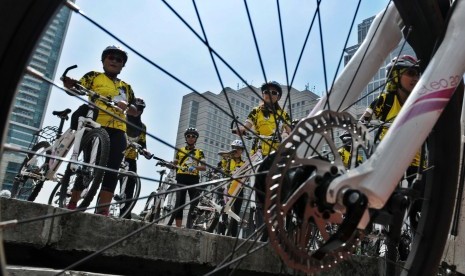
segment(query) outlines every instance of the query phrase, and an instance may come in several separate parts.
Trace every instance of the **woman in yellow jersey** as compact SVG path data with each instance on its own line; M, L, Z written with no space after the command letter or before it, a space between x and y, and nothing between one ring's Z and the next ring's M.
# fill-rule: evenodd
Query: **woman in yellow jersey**
M124 156L124 151L126 148L126 114L133 115L137 115L137 109L133 104L134 98L134 94L131 86L117 77L121 72L127 61L128 57L127 53L118 46L109 46L104 49L101 56L101 60L103 64L103 72L92 71L84 75L79 81L80 84L102 96L108 97L116 103L117 107L110 107L98 100L94 101L97 106L111 113L119 119L113 117L100 110L99 110L95 120L106 130L109 135L110 141L110 152L107 167L117 171ZM107 171L104 176L99 195L99 204L107 204L111 202L117 183L117 173ZM67 207L70 209L75 209L83 188L81 183L75 183L70 201ZM64 86L71 89L77 81L68 77L63 79ZM97 208L97 213L108 216L109 212L109 206ZM75 113L82 112L86 114L85 110L86 106L81 106ZM82 114L73 114L75 117L82 116Z
M221 170L226 173L227 176L231 176L238 169L244 164L244 160L242 158L242 154L245 148L244 143L240 140L234 140L231 144L231 150L233 150L231 157L221 162ZM243 188L241 192L235 195L235 199L227 197L227 200L235 200L232 207L232 211L239 216L243 200ZM238 233L238 223L235 219L231 218L229 222L229 225L227 234L231 236L236 237ZM235 193L236 189L239 189L241 184L239 181L241 180L234 180L228 185L226 193L227 195L231 195Z
M177 184L182 184L187 186L199 183L199 171L206 171L205 158L203 151L194 147L199 136L199 133L197 129L191 127L185 130L184 136L186 140L186 146L177 151L173 164L177 166L176 177ZM190 188L190 189L178 191L176 195L176 209L185 204L186 198L186 192L188 192L191 201L188 215L186 227L191 229L191 212L198 201L193 201L199 194L196 188ZM183 211L183 207L174 214L177 228L182 226Z
M261 90L263 98L263 102L258 106L252 109L248 116L244 125L239 127L239 134L242 134L248 130L254 129L258 135L273 136L276 138L263 141L259 141L253 151L260 149L263 156L268 156L272 151L276 150L282 140L289 136L291 121L289 116L280 106L278 102L281 98L282 94L282 87L278 82L273 81L264 83L261 87ZM264 223L263 218L264 188L265 183L262 181L258 181L255 183L257 191L263 191L256 193L257 203L257 227L261 226ZM262 237L262 241L267 239L266 230Z
M379 120L383 122L393 122L400 111L403 105L419 80L420 74L419 62L412 56L405 55L394 59L385 67L387 81L386 86L386 90L376 99L371 103L362 116L361 120L368 122L371 120L373 115ZM424 185L419 181L414 182L417 171L419 171L421 156L420 152L418 152L407 170L405 174L410 187L413 185L415 189L422 190ZM416 200L410 210L410 217L411 227L415 230L417 223L416 214L416 210L420 210L421 204L421 200ZM388 131L388 127L382 127L376 136L381 140Z

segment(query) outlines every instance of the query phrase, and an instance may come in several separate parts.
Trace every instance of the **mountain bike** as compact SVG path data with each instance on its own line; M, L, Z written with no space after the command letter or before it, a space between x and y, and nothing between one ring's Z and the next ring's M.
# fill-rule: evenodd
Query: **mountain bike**
M62 133L64 122L69 119L69 113L71 113L71 109L66 109L62 111L54 111L51 113L61 119L58 127L54 126L48 126L41 129L33 139L33 141L37 141L36 139L43 140L38 142L30 148L31 153L29 153L22 163L21 167L18 174L15 178L11 193L13 198L22 198L27 196L27 201L34 201L38 194L42 188L46 178L32 177L28 177L25 170L22 174L22 171L28 167L31 174L35 171L40 174L41 169L45 171L48 168L40 168L40 166L49 165L50 158L44 156L33 154L36 153L42 153L50 155L52 152L49 146L62 136ZM52 173L52 180L55 180L53 176Z
M302 120L270 161L266 204L267 224L271 243L288 267L309 274L333 268L339 261L350 255L350 250L370 221L370 214L367 210L380 210L385 206L412 157L431 131L428 139L430 167L423 175L427 181L419 226L416 231L406 264L399 264L406 275L429 275L437 269L446 240L453 210L459 172L460 138L460 112L461 92L453 93L457 87L462 90L461 81L464 70L463 44L464 1L455 1L451 8L449 1L403 1L399 0L374 20L366 39L337 80L326 85L327 94L307 119ZM353 134L353 148L365 151L371 146L365 140L366 130L353 118L342 111L352 104L394 46L398 45L401 35L398 23L403 24L406 35L413 30L407 38L422 61L423 76L387 135L372 154L367 154L368 159L356 168L344 169L334 149L335 127ZM26 1L14 6L11 1L6 8L0 9L3 25L22 32L7 33L1 43L0 52L0 71L5 78L5 98L0 104L4 128L9 108L14 97L14 92L34 44L47 21L61 1L48 1L45 5ZM211 46L203 36L197 35L210 51L213 63L218 56L213 42ZM294 217L296 228L292 231L286 231L285 224L288 211ZM333 152L334 160L318 156L323 147ZM318 237L324 243L310 243L308 236ZM313 59L311 64L326 73L326 66L315 66ZM319 5L314 17L321 19ZM449 27L449 33L443 36L444 27ZM277 60L276 55L277 51L273 51L273 61ZM293 79L287 82L289 89L293 83ZM310 200L301 200L304 193ZM281 35L283 52L285 39ZM12 10L16 12L14 16L7 14ZM264 80L268 79L263 68ZM326 142L319 145L320 140Z
M168 168L169 172L163 181L163 177L166 173L166 170L157 171L160 175L159 184L156 192L152 192L148 198L144 207L140 214L143 221L151 222L156 221L160 218L165 216L174 208L176 199L176 192L170 193L168 192L177 186L171 184L176 182L175 178L176 174L174 169L173 164L163 159L153 156L152 158L159 161L156 164L156 166L160 166Z
M91 187L87 196L92 197L98 187L104 173L102 169L91 167L95 165L100 166L106 165L109 152L109 145L110 141L108 135L104 129L100 128L100 124L96 123L93 119L94 110L91 107L85 117L79 117L79 121L76 131L70 128L62 133L64 121L68 119L68 114L72 111L69 109L62 111L55 111L52 113L60 118L60 124L55 132L56 134L51 144L47 141L41 141L32 147L31 151L23 162L14 181L12 192L12 196L16 197L26 192L32 191L27 200L33 201L41 190L45 180L56 181L56 173L62 163L62 158L66 157L69 151L72 149L72 153L68 167L60 182L63 183L67 181L72 173L77 173L78 177L75 181L84 181L83 185ZM73 91L76 95L94 97L95 99L100 98L97 94L78 85ZM114 106L113 102L107 99L100 99L108 105ZM62 76L65 77L68 71L78 66L71 66L66 69Z
M255 177L249 175L256 171L263 161L263 157L260 147L261 143L275 139L275 136L270 136L247 133L243 136L247 139L257 139L257 149L254 153L242 166L232 173L230 179L224 180L219 184L216 184L214 188L207 193L204 194L197 205L194 210L194 218L193 225L198 229L210 232L216 231L220 233L224 232L228 227L228 219L233 219L237 221L240 228L247 229L252 222L240 216L233 211L232 208L237 198L245 187L254 187ZM212 193L212 191L221 192L223 188L229 184L231 185L225 195L225 199L216 197ZM219 155L226 159L232 158L234 150L227 152L220 152ZM246 209L255 208L255 202L249 202ZM223 229L216 229L219 223Z
M114 195L114 198L111 204L110 215L116 217L126 217L132 210L135 206L141 190L141 183L140 179L136 173L132 171L129 171L129 164L123 160L120 166L118 177L118 181L120 189L118 193ZM65 195L61 196L62 191L61 187L62 187L61 181L59 181L52 191L48 201L48 204L61 208L66 207L71 196L71 192L77 175L72 175ZM131 196L128 199L126 193L127 181L132 178L134 182L134 188ZM130 141L127 146L137 149L140 154L143 154L143 150L139 144ZM90 188L88 187L81 192L81 199L86 198Z

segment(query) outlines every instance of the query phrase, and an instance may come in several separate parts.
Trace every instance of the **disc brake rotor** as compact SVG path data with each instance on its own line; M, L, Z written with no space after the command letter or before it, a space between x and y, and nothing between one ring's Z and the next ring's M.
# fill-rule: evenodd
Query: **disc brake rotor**
M289 267L308 273L315 273L330 268L348 256L352 250L357 239L355 235L347 242L325 254L313 254L327 242L338 229L344 220L344 215L339 212L334 211L334 206L326 202L326 190L332 180L359 164L367 155L369 147L366 128L358 125L356 120L349 114L330 111L324 111L313 117L304 119L297 124L291 136L284 141L275 155L266 180L265 218L270 238L270 242L278 254ZM339 151L344 145L340 138L341 134L351 134L352 155L347 169L344 165Z

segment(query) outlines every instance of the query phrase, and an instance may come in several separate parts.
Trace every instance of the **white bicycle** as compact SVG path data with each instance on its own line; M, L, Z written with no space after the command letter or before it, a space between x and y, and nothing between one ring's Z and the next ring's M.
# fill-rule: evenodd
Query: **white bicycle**
M100 124L96 123L93 119L94 109L90 107L86 116L79 117L78 125L76 130L69 128L62 134L63 125L71 110L67 109L63 111L55 111L52 113L61 119L59 127L55 131L56 135L51 145L48 141L41 141L32 147L30 152L24 160L14 182L12 192L12 197L21 197L23 193L30 193L28 200L33 201L40 191L45 181L49 180L57 182L56 174L63 160L71 149L70 163L59 183L69 182L70 175L77 173L78 177L77 181L81 181L84 186L89 189L83 204L79 207L86 207L94 196L96 191L99 187L104 172L100 167L105 166L108 159L110 140L108 135L105 130L101 128ZM86 96L98 98L110 106L114 106L113 102L105 98L100 97L92 91L88 90L81 86L77 85L73 92L78 96ZM77 67L76 65L67 68L63 74L64 78L68 71Z

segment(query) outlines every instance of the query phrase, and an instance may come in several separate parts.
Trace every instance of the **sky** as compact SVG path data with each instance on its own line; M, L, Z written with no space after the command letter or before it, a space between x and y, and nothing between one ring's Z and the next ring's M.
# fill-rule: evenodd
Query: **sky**
M241 78L257 88L266 80L274 80L284 84L293 76L314 13L316 1L288 0L279 2L282 22L286 63L284 62L276 0L248 0L247 5L254 29L265 72L261 68L244 2L237 0L201 0L195 2L210 45L230 66L215 58L222 81L217 76L208 49L176 16L162 1L146 0L76 0L76 4L84 14L124 42L117 41L79 14L73 12L58 66L55 82L60 85L59 77L67 67L75 64L79 67L69 72L68 76L78 79L91 70L102 71L101 52L108 45L119 45L127 50L129 58L119 77L131 85L137 97L143 98L148 106L142 116L149 133L174 146L176 139L182 97L193 91L219 93L222 89L221 82L226 87L237 89L244 86ZM315 27L311 32L293 83L294 89L303 90L308 87L318 94L327 89L325 83L332 83L336 70L358 2L353 0L336 1L324 1L320 4L322 36ZM69 96L55 87L51 93L44 125L58 125L58 118L51 115L52 110L75 109L83 102ZM353 31L347 46L357 44L357 24L385 9L388 1L361 0ZM202 31L192 1L166 1L202 38ZM163 169L155 166L156 161L142 158L138 160L138 175L159 180L157 171ZM172 160L174 150L147 136L148 149L157 156L166 160ZM142 180L141 196L146 196L156 189L157 182ZM36 201L46 203L55 183L47 183ZM145 200L140 200L133 211L137 214L142 210ZM324 44L325 66L321 55L321 36ZM171 77L152 64L158 65L177 79ZM228 67L232 67L242 78L237 77ZM285 63L289 72L286 78ZM323 81L326 74L328 81Z

